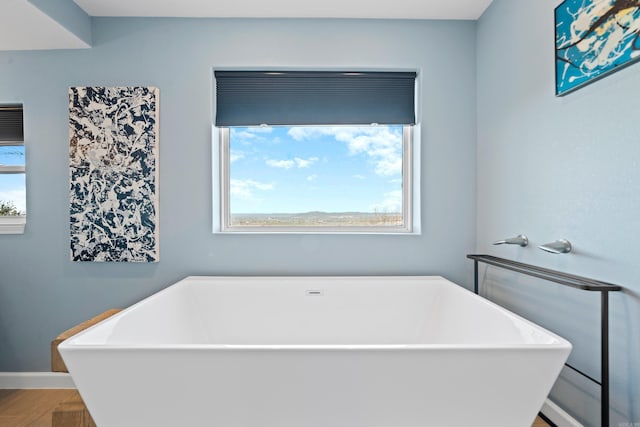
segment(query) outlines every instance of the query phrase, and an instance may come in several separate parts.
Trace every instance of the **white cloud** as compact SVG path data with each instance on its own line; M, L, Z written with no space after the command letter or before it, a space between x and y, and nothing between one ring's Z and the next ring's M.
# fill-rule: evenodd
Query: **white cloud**
M234 141L235 144L241 144L245 146L249 146L255 143L267 141L266 135L272 132L274 128L265 127L237 128L230 128L230 140ZM275 142L275 139L269 138L269 142Z
M312 157L308 159L304 159L296 157L295 156L294 160L298 168L307 168L317 161L318 161L318 157Z
M398 158L393 156L389 159L382 159L377 161L375 169L376 174L383 176L390 176L402 173L402 157Z
M245 155L244 153L240 151L236 151L232 150L230 153L229 159L230 163L232 163L245 157Z
M317 175L315 174L307 176L307 181L315 181L317 179Z
M297 141L302 141L323 136L330 136L338 141L346 143L350 154L354 155L363 154L369 157L375 164L374 170L377 175L388 176L400 174L402 170L402 132L386 126L337 126L333 127L294 127L289 130L288 134Z
M384 194L384 200L380 203L371 206L372 210L380 212L402 212L402 190L395 190Z
M293 160L277 160L269 159L265 161L268 166L269 166L277 168L289 169L293 167L294 167L295 163Z
M286 169L290 169L294 167L301 168L307 168L317 161L318 161L318 157L313 157L306 159L296 157L292 160L278 160L270 159L266 160L266 165L273 167Z
M18 189L15 190L0 191L0 201L12 203L16 208L18 210L24 212L26 211L26 206L25 202L26 200L26 193L24 189Z
M355 174L354 176L353 174L353 178L361 180L365 180L367 178L363 175L359 174Z
M242 130L235 128L231 128L230 132L232 138L249 139L253 139L260 138L262 134L267 134L272 132L274 128L268 127L250 127L248 128L241 128Z
M253 127L249 128L249 131L254 133L263 134L269 134L273 132L273 127L267 126L262 126L258 127Z
M253 198L254 191L266 191L274 189L274 185L269 183L263 183L248 179L247 180L231 179L230 182L230 195L243 199L249 199Z
M322 128L314 127L293 127L288 131L288 135L292 137L295 141L302 141L323 134L317 131Z

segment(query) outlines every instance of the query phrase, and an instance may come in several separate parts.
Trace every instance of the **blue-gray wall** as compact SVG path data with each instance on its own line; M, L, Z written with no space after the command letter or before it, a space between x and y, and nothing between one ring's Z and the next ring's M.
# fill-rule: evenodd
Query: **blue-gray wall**
M611 426L633 425L640 422L640 252L637 242L640 231L640 133L638 127L640 116L640 64L636 64L561 98L554 97L554 10L559 0L495 0L479 21L477 37L478 134L477 147L477 251L622 284L627 291L611 295ZM486 273L487 292L495 299L566 337L575 345L569 362L599 378L599 295L582 292L489 269ZM599 388L565 368L551 395L553 400L587 426L599 426ZM567 255L551 255L538 250L535 246L564 237L574 243L574 252ZM526 233L533 244L527 248L490 246L491 241L519 233Z
M475 248L476 22L315 20L93 19L93 48L80 51L0 52L0 103L23 102L25 110L25 135L27 151L27 225L25 235L0 235L0 371L45 371L49 369L49 341L63 330L111 307L124 307L188 275L207 274L325 274L438 274L470 287L472 266L464 256ZM212 102L212 69L216 67L265 67L359 69L416 69L419 73L419 121L422 127L421 153L422 175L422 236L340 235L212 235L211 132ZM69 262L69 198L68 87L83 85L152 85L160 88L160 263L152 265L80 263Z

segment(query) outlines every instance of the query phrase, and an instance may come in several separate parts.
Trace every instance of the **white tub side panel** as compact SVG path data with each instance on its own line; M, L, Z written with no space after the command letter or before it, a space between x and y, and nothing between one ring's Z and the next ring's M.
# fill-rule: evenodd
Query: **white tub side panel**
M74 375L82 395L98 425L102 427L205 425L236 427L387 427L391 426L414 427L434 426L529 427L533 421L566 358L567 351L555 348L543 351L501 350L341 351L262 351L232 350L175 352L171 350L115 352L92 352L90 359L71 357Z

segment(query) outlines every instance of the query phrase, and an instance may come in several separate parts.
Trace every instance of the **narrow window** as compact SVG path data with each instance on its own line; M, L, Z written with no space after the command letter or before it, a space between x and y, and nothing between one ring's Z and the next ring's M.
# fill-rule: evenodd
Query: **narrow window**
M0 107L0 234L14 234L24 232L26 213L25 152L23 132L23 110L21 105L6 105Z
M219 200L215 201L220 223L215 229L225 232L288 232L413 233L413 167L412 154L414 115L414 87L415 73L255 72L216 72L217 88L217 107L216 124L219 134Z

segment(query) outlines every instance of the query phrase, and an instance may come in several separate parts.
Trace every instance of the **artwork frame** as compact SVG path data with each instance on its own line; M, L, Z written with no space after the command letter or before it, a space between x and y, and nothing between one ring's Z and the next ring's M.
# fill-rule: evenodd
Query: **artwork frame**
M634 6L627 0L564 0L554 10L555 28L555 56L556 96L563 96L611 74L640 60L640 5Z
M134 262L139 263L159 261L159 203L158 194L159 172L159 146L158 141L159 117L159 89L154 87L69 87L70 178L70 256L72 261L109 262Z

